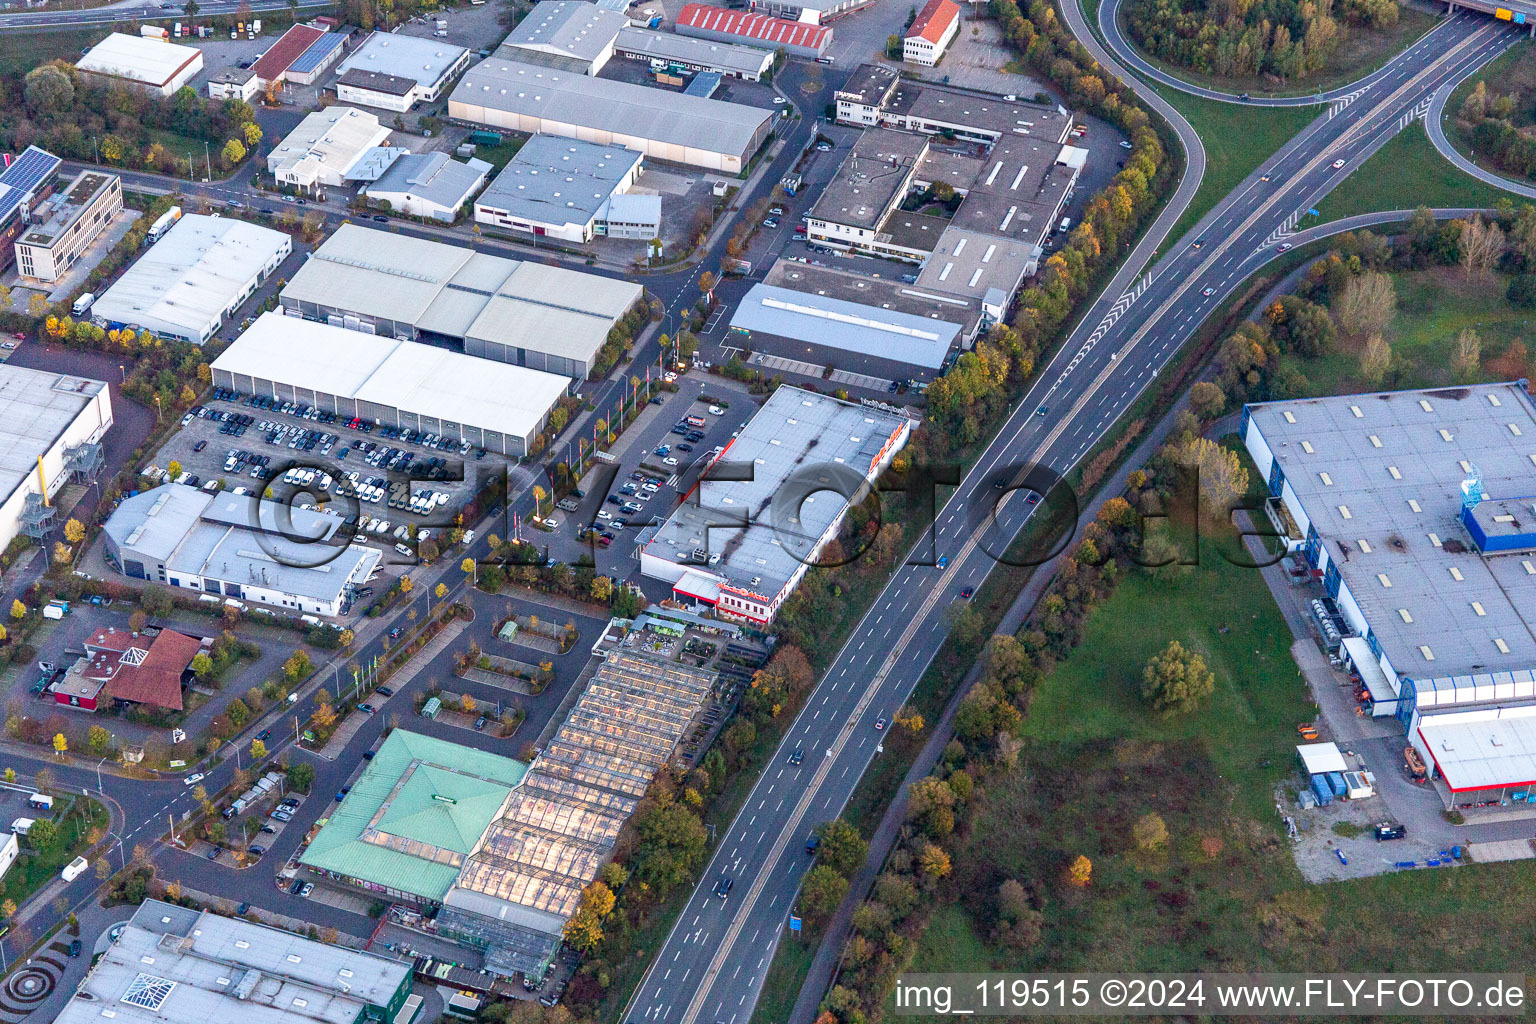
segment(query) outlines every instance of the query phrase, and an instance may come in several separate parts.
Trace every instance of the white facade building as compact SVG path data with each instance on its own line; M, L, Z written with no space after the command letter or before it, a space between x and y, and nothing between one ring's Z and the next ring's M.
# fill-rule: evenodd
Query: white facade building
M320 186L340 187L354 169L389 137L390 132L374 114L346 106L333 106L308 114L267 156L268 171L281 183L310 191Z
M400 111L407 110L419 103L435 101L443 95L455 77L470 65L470 51L442 40L376 31L339 65L338 100ZM404 82L412 83L403 94L399 90ZM368 75L381 76L370 80Z
M200 49L142 36L114 32L92 48L76 62L76 69L107 84L120 84L168 97L190 82L203 69L203 55Z
M928 0L906 33L903 42L903 62L928 67L935 66L957 33L960 22L960 7L952 0Z
M18 535L30 495L41 495L51 499L71 478L68 453L77 446L99 442L114 422L109 389L105 383L87 378L0 364L0 503L0 550Z

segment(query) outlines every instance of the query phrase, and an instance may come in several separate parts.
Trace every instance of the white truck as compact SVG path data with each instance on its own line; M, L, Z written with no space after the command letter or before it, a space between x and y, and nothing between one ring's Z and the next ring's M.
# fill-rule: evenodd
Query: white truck
M92 292L87 292L75 300L72 306L72 313L74 317L78 318L86 314L92 306L95 296Z
M87 870L89 863L85 857L77 857L62 869L61 876L65 882L71 882L77 878Z

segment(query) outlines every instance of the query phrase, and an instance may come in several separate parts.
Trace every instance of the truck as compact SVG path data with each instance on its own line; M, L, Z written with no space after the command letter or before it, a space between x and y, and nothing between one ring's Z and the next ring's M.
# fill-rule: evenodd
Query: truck
M51 811L53 806L53 798L48 795L40 793L32 793L28 799L28 806L33 809L41 811Z
M35 819L21 817L13 820L12 827L12 832L17 835L22 836L26 836L32 826L36 823Z
M52 620L61 620L69 611L69 606L68 602L60 600L55 600L49 602L42 610L44 618Z
M1058 233L1064 234L1070 230L1072 222L1070 217L1063 217L1060 222L1057 228Z
M164 41L168 39L169 34L167 29L162 26L157 26L145 25L140 28L141 37L155 39Z
M72 306L72 313L77 319L87 313L92 305L95 297L92 292L87 292L75 300Z
M89 865L88 860L82 856L78 856L62 869L61 876L65 882L71 882L85 872Z
M173 37L179 39L183 37L183 24L179 21L174 23L173 28Z
M249 30L251 36L259 36L262 31L262 23L260 19L255 19L250 23Z
M147 233L146 238L147 243L153 243L163 236L182 216L182 209L178 206L172 206L156 220Z

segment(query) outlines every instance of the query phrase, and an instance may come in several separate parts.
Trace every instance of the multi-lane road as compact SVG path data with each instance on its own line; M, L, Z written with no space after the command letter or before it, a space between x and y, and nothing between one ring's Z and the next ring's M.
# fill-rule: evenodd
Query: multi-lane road
M183 17L184 3L146 2L137 4L117 4L82 10L45 10L0 14L0 32L90 27L146 20L160 20ZM334 6L333 0L299 0L295 8L290 6L289 0L211 0L198 4L197 13L201 17L282 11L315 12L328 10Z
M931 539L922 540L869 609L790 728L778 752L718 845L695 891L623 1017L634 1024L744 1024L750 1017L810 858L803 847L811 827L838 816L881 744L874 722L904 704L946 637L946 610L964 586L978 585L1034 508L1009 487L1030 464L1063 476L1113 425L1194 332L1245 278L1270 259L1303 213L1423 110L1438 89L1503 52L1517 38L1507 27L1475 15L1452 15L1384 67L1342 94L1319 117L1229 194L1143 276L1139 271L1189 204L1204 164L1198 140L1183 118L1170 118L1189 151L1191 170L1177 196L999 432L937 517ZM1102 64L1123 75L1123 67L1095 41L1070 2L1066 20ZM1128 77L1150 105L1169 108L1154 91ZM721 877L734 882L726 899L712 894Z

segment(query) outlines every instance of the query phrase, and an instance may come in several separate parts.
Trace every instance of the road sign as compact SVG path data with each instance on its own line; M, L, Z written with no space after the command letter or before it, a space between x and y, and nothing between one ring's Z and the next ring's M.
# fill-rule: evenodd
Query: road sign
M802 919L799 917L792 914L789 917L789 927L792 932L799 933L801 932Z

